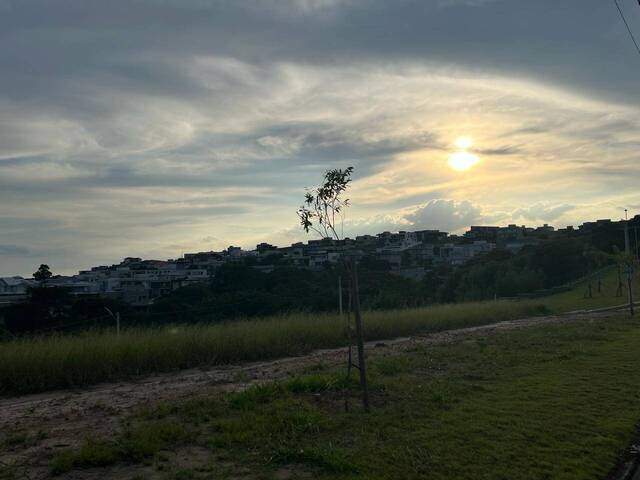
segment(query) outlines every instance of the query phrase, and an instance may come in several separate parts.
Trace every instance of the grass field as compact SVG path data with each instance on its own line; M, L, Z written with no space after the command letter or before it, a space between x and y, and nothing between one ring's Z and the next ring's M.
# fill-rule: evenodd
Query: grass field
M9 395L38 392L59 388L78 387L110 380L118 380L146 373L164 372L204 365L217 365L235 362L260 360L302 354L318 348L327 348L346 345L345 320L331 314L293 314L285 316L217 324L130 329L117 336L112 332L92 331L77 334L27 338L0 343L0 395ZM626 297L616 297L617 276L611 271L602 278L602 291L598 293L594 284L594 298L583 298L587 283L580 284L571 291L540 299L517 301L497 301L437 306L415 309L364 312L365 332L368 341L479 325L551 312L557 313L570 310L595 308L623 303Z
M239 393L205 395L185 401L147 406L127 419L118 438L90 438L78 449L59 452L50 464L55 474L92 467L127 464L140 467L140 478L151 472L168 479L233 478L268 479L280 478L369 479L496 480L577 480L604 479L632 437L640 414L640 361L636 352L640 339L640 324L624 316L583 322L541 326L486 337L470 336L450 345L419 347L412 351L374 358L370 366L373 411L364 414L357 406L356 389L338 371L322 370L280 383L261 384ZM172 452L183 451L197 445L202 451L195 460L176 459ZM344 413L342 389L345 385L352 399L352 411Z
M203 365L217 365L235 362L260 360L301 354L315 349L341 346L346 344L345 320L336 315L319 314L313 315L297 314L286 316L209 325L175 326L166 328L125 330L120 336L103 331L25 339L0 344L0 394L17 394L43 391L56 388L85 386L102 381L120 379L149 372L163 372ZM484 324L540 314L545 310L539 301L516 302L501 301L438 306L430 308L366 312L366 337L369 341Z
M552 312L564 312L579 309L594 309L623 304L627 303L627 282L626 275L622 275L623 286L622 295L616 296L618 285L618 275L616 267L612 267L611 269L589 280L581 282L572 290L540 299ZM640 301L640 278L637 271L632 283L634 301ZM592 290L592 297L588 298L588 286L591 282ZM598 292L598 284L600 280L600 292Z

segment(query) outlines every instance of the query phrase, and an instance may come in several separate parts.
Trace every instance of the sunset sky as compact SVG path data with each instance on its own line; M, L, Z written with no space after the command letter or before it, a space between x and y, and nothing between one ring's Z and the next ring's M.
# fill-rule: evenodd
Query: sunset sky
M126 256L167 259L189 252L240 246L251 249L262 240L282 246L307 237L298 225L296 211L306 187L317 184L326 168L356 167L345 233L352 236L389 230L435 228L455 233L473 224L573 225L598 218L619 218L640 209L640 58L611 0L129 0L0 0L0 275L31 274L40 263L48 263L55 273L69 273L95 265L116 263ZM637 0L619 0L631 27L640 38L640 7Z

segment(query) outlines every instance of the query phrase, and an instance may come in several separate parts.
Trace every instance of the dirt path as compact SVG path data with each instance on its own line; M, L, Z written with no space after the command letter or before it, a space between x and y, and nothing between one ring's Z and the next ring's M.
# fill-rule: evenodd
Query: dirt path
M241 389L254 382L272 380L303 372L317 365L332 366L345 362L346 347L328 350L318 350L308 355L240 365L209 367L143 377L137 380L102 384L85 389L57 391L0 399L0 431L16 437L21 443L21 448L13 448L6 452L0 451L0 471L4 464L24 464L26 475L13 478L45 478L47 474L46 460L55 450L77 445L90 434L100 437L109 436L117 430L123 417L134 407L148 403L187 397L205 389L215 392ZM583 321L608 316L612 313L597 313L578 312L560 316L534 317L413 337L366 343L367 356L387 355L420 345L442 345L470 335L483 336L544 324Z

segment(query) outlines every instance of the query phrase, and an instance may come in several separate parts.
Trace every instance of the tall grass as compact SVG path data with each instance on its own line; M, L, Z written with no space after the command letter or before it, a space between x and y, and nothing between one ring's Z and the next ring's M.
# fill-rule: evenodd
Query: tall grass
M129 329L117 336L109 332L91 331L75 335L63 335L16 340L0 344L0 394L6 395L38 392L52 389L85 386L104 381L121 379L147 373L169 371L204 365L217 365L235 362L262 360L305 353L318 348L338 347L346 344L345 320L336 315L322 314L294 314L290 315L218 324ZM366 340L376 340L483 324L539 314L546 310L540 301L499 301L438 306L426 308L368 312L364 314Z

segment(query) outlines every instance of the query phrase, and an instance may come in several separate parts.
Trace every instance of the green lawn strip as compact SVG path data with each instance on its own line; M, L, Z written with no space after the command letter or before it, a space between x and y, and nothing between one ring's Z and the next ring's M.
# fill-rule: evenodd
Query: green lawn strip
M625 273L622 274L622 286L621 295L617 296L618 282L618 272L615 266L600 275L579 283L572 289L568 291L546 297L540 298L541 302L545 304L551 312L558 313L581 309L587 310L620 305L625 304L628 300L627 278ZM640 300L640 278L635 271L632 284L632 291L635 302ZM591 282L592 290L592 297L588 297L588 286ZM602 291L598 292L598 277L601 281L600 286Z
M620 451L629 443L640 415L640 361L635 351L640 341L640 326L623 317L560 325L547 325L485 337L473 337L450 345L418 348L414 351L373 359L370 365L373 407L369 415L358 410L355 378L346 384L338 372L321 372L280 383L264 384L240 393L195 398L185 402L158 405L145 409L129 421L136 428L168 422L182 425L188 435L177 439L176 443L193 442L210 447L212 454L249 467L256 475L267 478L281 465L303 465L317 478L418 479L602 479L613 466ZM342 389L350 391L352 412L343 413ZM82 461L66 461L70 469L83 466ZM120 457L113 461L134 461L134 457ZM145 456L155 455L153 449L143 449ZM78 452L61 453L74 458Z

